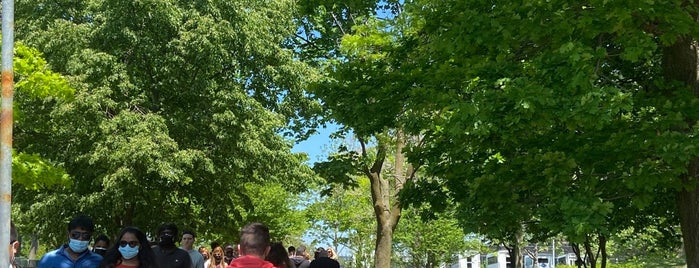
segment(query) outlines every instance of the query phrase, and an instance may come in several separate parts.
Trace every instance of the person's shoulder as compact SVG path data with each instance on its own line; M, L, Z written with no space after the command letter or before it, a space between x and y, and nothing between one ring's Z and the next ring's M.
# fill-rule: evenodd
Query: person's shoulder
M174 253L175 254L182 256L182 261L186 263L192 263L192 260L189 253L185 250L180 248L177 248Z
M189 256L190 253L186 250L181 248L177 248L175 251L175 253L180 254L185 254Z
M63 247L58 247L60 248L55 249L44 254L37 264L37 267L42 268L47 268L54 267L55 264L59 263L66 258L60 254L62 253Z
M62 247L60 247L58 248L47 252L42 256L41 260L49 260L54 258L59 257L59 256L64 248Z
M100 262L103 260L103 256L100 255L91 251L88 251L87 254L86 258L87 258L93 261Z

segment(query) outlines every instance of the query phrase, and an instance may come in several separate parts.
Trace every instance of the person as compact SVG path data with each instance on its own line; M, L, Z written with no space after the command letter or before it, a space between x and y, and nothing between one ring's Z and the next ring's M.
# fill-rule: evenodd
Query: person
M289 246L288 248L288 252L289 258L291 258L295 256L296 252L296 248L293 246Z
M104 257L106 252L110 245L110 240L106 235L102 234L96 238L93 244L93 248L92 251Z
M227 244L224 249L224 260L228 265L234 258L235 260L235 250L233 246L229 244Z
M218 241L214 241L210 243L210 247L212 251L217 247L220 247L221 246L219 242Z
M175 237L178 237L178 230L176 225L171 223L167 223L160 226L157 232L159 239L158 245L153 248L158 266L162 268L192 268L192 262L191 258L187 252L176 247L175 242Z
M100 263L103 259L103 257L87 249L94 229L94 223L90 217L83 215L78 215L68 223L67 234L69 242L52 251L45 254L37 264L37 268L56 268L69 267L94 268L99 267Z
M228 268L274 268L273 264L265 260L265 258L270 249L270 236L268 227L260 223L251 223L244 226L241 231L240 240L238 247L240 257L236 258L229 264Z
M296 268L295 266L289 257L287 249L286 250L281 242L276 242L271 244L270 250L265 259L273 264L277 268Z
M205 268L224 268L228 266L226 265L229 265L224 262L224 251L222 247L218 246L213 249L212 248L211 256L212 256L208 263L205 266Z
M157 264L155 255L145 234L136 227L126 227L121 230L116 243L112 247L108 249L102 262L99 268L160 268Z
M181 249L185 250L189 255L191 259L192 263L191 268L204 268L204 263L205 261L201 253L193 248L193 245L195 241L196 236L194 232L190 230L187 230L183 232L181 240Z
M205 263L205 267L206 266L206 262L208 262L210 258L210 255L208 249L204 246L200 246L198 250L200 254L201 254L204 259Z
M310 262L305 256L305 254L307 254L305 246L300 246L296 248L296 252L295 256L291 258L293 263L294 263L295 267L300 268L307 268L310 266Z
M334 250L334 249L329 247L328 249L327 247L327 251L328 257L332 259L337 261L338 259L338 257Z
M10 233L9 254L9 267L12 268L16 268L17 266L15 262L15 258L19 249L20 245L18 239L19 236L16 227L13 222L11 222L10 229Z
M328 257L328 252L324 248L320 247L318 248L317 248L314 254L314 259L310 264L309 268L340 268L339 262Z

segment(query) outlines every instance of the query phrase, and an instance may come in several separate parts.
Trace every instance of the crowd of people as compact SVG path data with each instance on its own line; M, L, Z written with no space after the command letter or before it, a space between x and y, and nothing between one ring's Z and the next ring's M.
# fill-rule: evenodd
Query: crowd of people
M119 233L115 242L111 244L108 236L102 235L96 237L90 251L89 246L95 227L91 218L79 214L68 223L68 242L56 249L45 254L38 263L37 268L64 268L68 267L91 268L340 268L337 253L332 249L317 248L312 259L305 246L285 248L281 242L270 243L269 227L259 223L251 223L243 227L240 233L240 241L237 247L230 245L222 246L218 243L211 243L210 248L203 246L195 249L196 234L192 231L183 231L180 237L176 224L168 223L161 225L157 231L157 241L149 241L145 233L135 227L125 227ZM176 239L180 239L180 247L176 246Z

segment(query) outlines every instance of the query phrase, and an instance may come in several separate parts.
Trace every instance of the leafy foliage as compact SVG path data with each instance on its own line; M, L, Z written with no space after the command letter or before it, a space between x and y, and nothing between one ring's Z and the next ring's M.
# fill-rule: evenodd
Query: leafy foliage
M65 76L75 92L74 98L47 108L46 113L33 117L46 124L44 133L29 135L17 146L23 150L29 148L63 167L73 180L74 184L43 190L35 195L18 198L25 210L24 222L34 224L43 241L59 242L63 232L53 226L63 226L74 213L81 211L95 218L100 232L113 233L123 225L136 225L150 232L163 222L176 222L181 228L204 229L230 242L238 235L235 231L250 218L267 222L277 222L268 214L258 214L260 189L246 187L250 184L283 183L286 190L292 193L303 191L305 182L312 178L311 170L303 164L304 156L290 153L292 142L281 135L286 134L305 137L303 120L317 109L318 104L307 97L303 91L307 82L315 78L314 71L296 59L294 51L283 46L286 39L295 30L291 15L296 8L294 1L199 1L195 3L176 1L17 1L17 38L43 51L51 68ZM290 227L276 224L282 237L291 233Z

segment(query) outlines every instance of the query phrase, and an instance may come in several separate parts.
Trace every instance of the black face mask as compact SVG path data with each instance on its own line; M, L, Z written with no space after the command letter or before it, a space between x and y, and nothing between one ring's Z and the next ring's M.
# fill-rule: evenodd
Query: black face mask
M172 235L162 235L161 237L160 235L160 240L159 245L162 247L166 247L166 248L170 247L174 247L175 243Z
M220 261L222 258L222 256L218 255L214 255L214 259L218 261Z
M94 251L93 252L102 256L104 256L107 250L103 248L96 248L92 250Z

